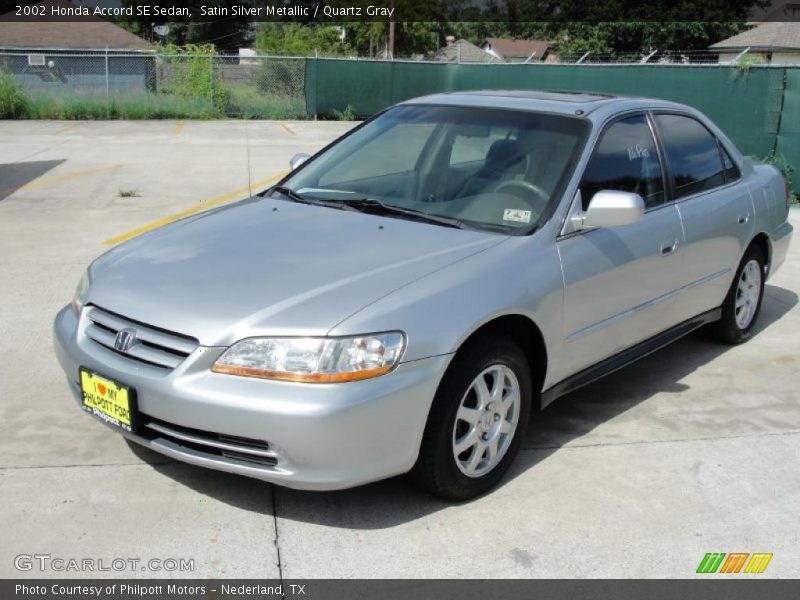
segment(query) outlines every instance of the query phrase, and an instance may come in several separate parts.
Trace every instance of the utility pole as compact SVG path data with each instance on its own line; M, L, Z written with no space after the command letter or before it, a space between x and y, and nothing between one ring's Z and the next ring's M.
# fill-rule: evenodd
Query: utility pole
M393 61L394 57L395 37L394 3L394 0L390 0L390 4L391 14L389 22L389 28L387 49L390 57Z

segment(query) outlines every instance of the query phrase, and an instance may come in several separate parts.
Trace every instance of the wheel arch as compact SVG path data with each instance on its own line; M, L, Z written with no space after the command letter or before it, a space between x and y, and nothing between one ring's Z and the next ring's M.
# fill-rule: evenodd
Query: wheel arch
M772 255L772 243L767 233L762 231L755 235L748 246L745 250L745 253L749 247L753 246L757 247L762 251L765 258L765 265L768 276L770 270Z
M475 328L461 343L455 353L454 357L466 347L472 344L479 343L483 338L496 336L511 339L519 345L527 358L534 385L534 395L532 409L539 409L541 405L541 394L548 368L548 357L545 339L540 328L529 316L518 313L512 313L497 316Z

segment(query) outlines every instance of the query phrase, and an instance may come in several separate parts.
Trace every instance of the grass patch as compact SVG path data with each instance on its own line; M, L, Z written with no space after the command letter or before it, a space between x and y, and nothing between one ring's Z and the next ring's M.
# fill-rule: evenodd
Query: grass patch
M0 69L0 119L8 119L21 118L25 111L27 98L23 89L12 75Z
M259 91L256 87L243 85L225 87L225 105L223 109L227 116L249 119L301 119L306 117L306 111L305 102L302 98L270 92Z
M136 197L140 197L140 192L136 189L119 189L118 196L122 198Z
M130 120L147 119L214 119L230 117L249 119L302 119L306 117L305 100L300 97L271 92L265 92L253 86L242 85L228 86L212 100L207 97L168 93L144 93L114 96L107 100L104 93L43 92L27 93L12 75L0 69L0 119L89 120L126 119Z
M155 94L144 94L110 99L110 103L107 99L73 94L37 94L28 96L26 112L22 118L37 119L72 120L101 119L160 119L177 118L208 119L218 117L217 112L208 101Z
M340 121L353 121L357 119L352 106L349 103L343 110L333 109L331 110L333 118Z

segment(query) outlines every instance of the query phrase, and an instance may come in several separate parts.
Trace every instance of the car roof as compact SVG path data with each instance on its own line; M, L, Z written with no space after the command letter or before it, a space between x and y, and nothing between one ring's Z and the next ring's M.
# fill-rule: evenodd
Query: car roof
M409 100L401 104L425 104L512 109L586 116L596 113L603 116L628 110L657 108L685 110L689 107L663 100L593 92L571 91L503 90L478 90L435 94Z

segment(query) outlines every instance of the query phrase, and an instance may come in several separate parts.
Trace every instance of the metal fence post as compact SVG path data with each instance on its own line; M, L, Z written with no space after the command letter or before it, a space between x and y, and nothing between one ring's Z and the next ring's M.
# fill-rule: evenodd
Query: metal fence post
M318 77L318 54L315 48L314 71L313 70L314 93L314 121L318 120ZM308 67L308 62L306 62L306 67Z
M105 80L106 88L107 106L107 110L110 114L110 92L109 69L109 65L108 46L106 46L105 51Z
M213 54L209 56L209 66L210 72L209 76L210 86L210 102L213 110L214 104L214 89L213 66Z

